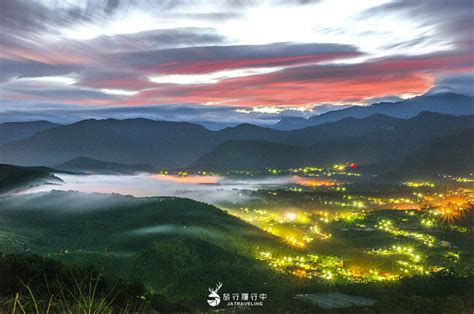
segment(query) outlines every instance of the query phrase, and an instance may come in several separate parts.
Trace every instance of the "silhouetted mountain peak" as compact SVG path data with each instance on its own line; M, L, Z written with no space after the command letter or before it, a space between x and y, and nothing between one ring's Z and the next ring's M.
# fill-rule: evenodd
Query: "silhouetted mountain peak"
M258 126L248 123L241 123L236 126L227 128L225 129L242 130L253 130L261 128L264 128L259 126Z

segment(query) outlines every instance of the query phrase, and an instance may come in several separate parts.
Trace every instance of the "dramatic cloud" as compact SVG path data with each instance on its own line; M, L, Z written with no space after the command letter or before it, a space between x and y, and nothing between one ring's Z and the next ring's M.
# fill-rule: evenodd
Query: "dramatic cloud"
M0 2L0 99L0 110L9 117L41 117L41 110L47 112L43 118L54 119L54 115L71 114L71 121L83 117L131 117L143 114L158 119L205 121L224 121L233 124L247 120L264 124L287 115L304 116L324 111L328 104L367 104L379 101L389 101L429 92L450 91L472 95L474 60L474 3L470 0L445 1L373 0L350 1L340 0L237 0L176 0L154 1L110 0L106 1L4 0Z
M432 93L441 92L451 92L458 93L466 95L474 96L474 73L455 73L457 74L445 75L439 77L436 81L435 85L430 92Z

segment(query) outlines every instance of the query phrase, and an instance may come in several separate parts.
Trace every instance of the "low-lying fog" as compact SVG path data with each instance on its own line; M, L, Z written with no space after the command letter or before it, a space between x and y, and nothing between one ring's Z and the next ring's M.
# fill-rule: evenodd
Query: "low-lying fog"
M117 193L125 195L131 195L139 197L148 196L174 196L185 197L214 204L223 201L232 200L236 202L243 201L249 197L241 193L242 190L268 189L289 184L294 184L298 178L294 177L263 178L253 179L233 179L225 177L213 176L189 176L183 177L168 175L147 174L127 175L84 175L54 174L64 182L39 185L22 192L27 193L46 192L54 190L87 192L106 193Z

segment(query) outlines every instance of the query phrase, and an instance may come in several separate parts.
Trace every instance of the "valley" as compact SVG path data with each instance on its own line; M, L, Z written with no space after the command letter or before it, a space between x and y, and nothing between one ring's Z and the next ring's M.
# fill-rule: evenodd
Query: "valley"
M199 307L202 283L223 282L234 290L257 289L266 292L275 307L282 302L304 308L304 302L289 299L287 295L303 289L307 292L334 291L345 292L348 286L388 284L416 278L439 276L443 274L457 277L470 276L474 260L472 204L474 200L472 174L464 177L439 176L437 180L424 180L400 182L372 182L371 176L353 163L344 163L325 168L313 166L285 169L268 168L262 171L238 170L223 172L163 170L155 173L139 173L130 175L54 173L58 179L0 196L2 240L0 251L6 253L36 254L74 265L93 264L114 279L118 272L128 280L138 280L174 303L187 298L190 307ZM372 292L363 296L377 299L377 294ZM188 285L190 277L196 277L196 284ZM170 292L180 289L179 295Z

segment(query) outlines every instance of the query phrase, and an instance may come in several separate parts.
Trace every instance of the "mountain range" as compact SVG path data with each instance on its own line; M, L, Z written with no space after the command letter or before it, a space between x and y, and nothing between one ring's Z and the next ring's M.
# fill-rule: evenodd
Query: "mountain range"
M212 132L201 126L188 123L155 121L139 118L140 119L117 120L113 119L101 120L84 120L79 122L42 131L29 138L7 143L0 148L0 160L10 164L23 165L43 165L54 166L79 157L86 157L98 160L127 164L147 164L164 167L180 166L204 153L210 147L209 136Z
M225 141L242 139L249 140L280 141L283 132L276 130L245 124L217 131L211 131L199 125L182 122L175 122L157 121L139 118L135 119L118 120L114 119L100 120L91 119L42 131L30 137L6 143L0 147L0 158L1 162L18 165L31 166L43 165L52 166L60 165L78 157L85 157L101 161L131 165L150 165L155 167L168 168L185 167L204 154L210 151Z
M60 125L44 121L0 123L0 163L24 166L46 166L64 170L100 173L130 173L160 169L182 169L186 168L215 170L260 169L267 167L285 168L306 165L328 165L339 162L353 161L361 165L380 166L384 169L390 164L393 171L399 166L419 169L420 173L431 170L443 160L456 160L460 170L469 168L472 164L468 157L472 147L467 135L474 126L474 97L445 92L420 96L393 103L379 103L364 107L356 106L329 112L306 119L294 118L283 120L274 128L243 124L218 130L210 130L200 125L186 122L157 121L141 118L120 120L110 119L101 120L89 119L66 125ZM460 144L457 149L452 148L455 143ZM437 147L446 147L441 152Z
M467 116L457 117L431 113L422 113L413 118L405 120L379 115L375 115L362 119L344 119L340 121L288 132L286 138L282 138L281 143L256 141L229 141L220 145L214 150L197 160L191 167L197 169L217 170L234 169L262 169L266 167L285 168L313 165L328 166L332 164L351 161L361 165L383 165L382 170L390 169L409 156L434 145L436 140L445 136L456 136L474 126L474 116ZM446 150L445 162L449 163L449 155L457 155L455 150ZM473 163L468 159L457 166L465 167L467 163Z
M302 118L284 118L273 127L282 130L289 130L298 129L330 122L334 122L348 117L359 118L367 117L378 113L398 118L407 119L415 116L424 111L440 113L459 116L462 115L470 115L474 114L474 97L457 94L450 92L444 92L446 93L427 94L395 102L386 102L376 103L369 106L354 106L344 109L331 111L320 115L313 116L308 119Z
M71 160L81 157L89 158L76 160L82 164L82 171L90 167L91 159L96 160L93 168L107 168L106 162L115 167L119 164L130 165L149 165L156 168L203 168L219 170L228 169L252 169L272 166L285 167L352 161L362 164L376 164L400 161L441 137L456 134L474 127L474 116L452 116L434 113L424 112L411 119L401 119L379 114L360 119L348 118L334 122L292 131L283 131L246 124L218 131L211 131L201 126L187 123L157 121L142 119L114 120L86 120L69 125L59 126L42 131L28 138L6 143L0 147L0 162L25 166L54 166L61 165L65 169L71 169ZM90 164L84 166L85 160Z

